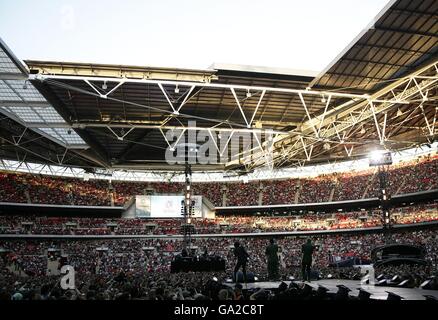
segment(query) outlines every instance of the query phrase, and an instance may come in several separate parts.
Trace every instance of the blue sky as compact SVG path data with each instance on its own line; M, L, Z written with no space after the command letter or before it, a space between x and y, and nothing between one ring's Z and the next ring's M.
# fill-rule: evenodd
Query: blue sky
M196 68L207 68L213 63L228 63L321 71L360 33L385 6L389 0L291 0L287 1L273 0L266 1L226 0L219 1L197 0L178 1L174 0L147 1L133 0L78 0L74 1L58 0L0 0L0 36L21 60L30 59L139 65Z

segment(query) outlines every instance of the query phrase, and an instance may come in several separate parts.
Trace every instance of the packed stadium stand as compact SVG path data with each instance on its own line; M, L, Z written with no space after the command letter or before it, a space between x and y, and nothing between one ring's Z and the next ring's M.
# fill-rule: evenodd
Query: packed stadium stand
M378 197L379 191L379 183L376 169L360 172L331 174L308 179L298 179L262 181L246 183L193 183L194 194L206 196L216 206L246 206L297 203L314 203L347 200L353 200ZM144 194L148 190L156 194L181 194L184 189L184 183L128 182L101 180L82 181L84 179L65 178L36 175L0 172L0 202L10 202L44 204L108 206L112 204L122 206L133 196ZM388 191L393 195L397 195L438 189L438 155L434 155L399 164L388 171Z
M196 234L239 233L282 232L328 230L357 229L376 227L381 226L381 211L377 207L375 210L350 212L322 213L304 213L292 216L246 216L236 215L218 216L214 219L193 219ZM159 235L179 234L181 226L184 222L180 219L170 218L159 219L155 218L146 219L136 218L132 219L114 218L53 217L29 215L11 216L12 215L0 216L0 230L1 234L79 235L150 235L154 234ZM392 213L393 225L409 225L419 223L438 221L438 206L436 202L395 208Z
M1 264L9 284L2 294L14 294L13 282L23 279L20 275L25 275L26 289L24 295L38 295L32 298L40 299L47 294L46 287L52 285L57 276L47 274L48 252L56 252L58 256L64 257L64 263L74 266L81 280L88 283L89 287L79 288L80 295L79 299L123 299L118 295L125 294L132 298L172 300L181 288L188 292L183 294L186 300L201 299L198 295L209 296L208 287L213 274L209 273L200 274L193 273L173 275L168 273L173 254L182 250L182 241L157 239L141 240L117 240L63 240L1 241L0 245L3 249ZM370 260L370 253L372 248L385 242L383 234L376 233L355 235L332 235L318 236L313 239L321 246L315 255L315 267L320 271L319 278L361 279L360 273L356 268L350 267L344 268L334 267L331 263L334 255L342 259L354 257L365 262ZM227 269L232 268L234 261L231 248L235 240L240 240L248 248L251 255L249 267L261 280L266 279L265 249L268 242L266 238L212 238L208 239L195 239L194 244L200 248L208 248L208 254L219 254L227 259ZM400 282L408 279L409 287L417 287L434 274L431 266L400 265L377 268L376 272L380 278L391 279L397 275ZM300 277L300 266L299 249L304 240L299 237L288 237L277 240L282 250L281 270L283 275L282 279L286 281L291 277ZM406 243L425 246L428 260L436 260L438 252L438 240L435 229L393 233L394 242ZM218 299L219 290L227 290L228 299L233 300L233 290L221 286L213 298ZM230 276L225 273L213 273L220 281L224 281ZM55 291L53 299L65 299L63 291ZM297 294L293 286L286 286L289 295ZM110 284L114 289L108 292ZM271 294L274 299L277 292Z

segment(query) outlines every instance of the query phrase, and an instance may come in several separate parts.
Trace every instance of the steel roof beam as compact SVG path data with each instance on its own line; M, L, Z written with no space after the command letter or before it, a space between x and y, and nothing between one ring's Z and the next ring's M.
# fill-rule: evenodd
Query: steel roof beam
M273 140L275 144L287 143L289 145L298 139L302 141L301 145L295 143L291 149L283 149L283 151L278 151L278 147L274 154L274 158L284 155L295 155L299 152L303 151L307 154L307 148L309 148L320 140L330 139L334 136L338 137L338 144L344 144L345 135L340 137L340 133L372 117L377 121L376 115L387 110L399 101L404 101L415 95L419 95L423 91L427 90L434 86L438 83L438 60L389 85L374 94L367 100L356 102L352 100L343 105L333 108L326 114L320 115L308 120L299 128L290 132L288 137L281 136ZM312 137L315 126L320 126L324 129L320 139L316 133L313 141L309 143L303 140L303 136ZM391 92L394 98L393 103L374 103ZM424 74L430 74L432 71L435 75L416 83L412 80L417 76L421 76ZM360 110L360 116L353 119L352 114ZM401 88L402 92L395 95L394 90ZM370 109L370 103L376 104ZM379 133L380 141L382 144L382 137Z
M390 32L406 34L417 36L425 37L438 38L438 35L434 33L422 31L417 31L405 29L399 28L401 29L386 27L379 26L375 26L370 30L376 30L386 32Z
M333 97L346 98L368 99L370 95L364 94L354 94L331 91L327 91L321 90L321 91L309 89L295 89L272 87L230 84L212 83L198 83L182 81L151 80L151 79L125 79L123 83L136 83L170 85L175 86L177 85L182 86L193 87L191 86L210 88L241 90L249 90L252 92L261 91L282 93L312 95L321 96L323 95L328 96L330 93ZM108 78L84 76L72 76L56 75L36 74L32 74L28 76L30 80L43 82L46 80L65 80L99 82L105 81L118 83L122 80L119 78Z
M109 167L108 156L104 148L92 137L86 132L82 129L79 128L75 130L78 135L82 138L97 156L97 157L91 154L87 155L90 159L94 158L94 162L100 166ZM41 93L58 113L65 120L67 124L71 124L72 117L68 110L60 100L53 94L48 89L45 84L38 81L34 81L33 84Z

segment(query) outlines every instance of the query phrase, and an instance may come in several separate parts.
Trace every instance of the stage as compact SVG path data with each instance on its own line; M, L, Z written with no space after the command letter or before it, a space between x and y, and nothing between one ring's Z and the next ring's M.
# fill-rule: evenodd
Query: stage
M349 288L351 291L349 292L350 296L358 297L360 287L370 293L371 293L371 299L378 300L386 300L388 296L387 290L388 291L400 296L405 300L425 300L424 295L428 295L433 296L438 299L438 290L427 290L419 288L401 288L385 286L361 285L360 280L345 280L328 279L324 280L318 280L307 283L315 289L317 289L319 285L326 287L330 293L336 293L338 290L337 285L343 285ZM264 288L265 289L277 289L281 282L256 282L254 283L243 284L244 289ZM235 283L223 283L227 286L234 287ZM297 284L302 284L302 281L296 281ZM291 281L283 281L289 285Z

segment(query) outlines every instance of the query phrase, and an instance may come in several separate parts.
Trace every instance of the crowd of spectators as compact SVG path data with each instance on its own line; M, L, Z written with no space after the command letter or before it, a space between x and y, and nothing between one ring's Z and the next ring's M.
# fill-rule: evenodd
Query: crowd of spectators
M308 179L302 180L301 185L300 197L298 203L310 203L329 202L330 200L331 193L335 185L332 176L321 176L313 179Z
M392 166L390 170L386 170L387 174L387 178L388 190L391 195L412 193L425 190L438 189L438 155L431 157L426 157L418 159ZM365 198L375 197L379 197L379 179L376 171L371 180L371 183L368 187L367 193L365 194Z
M180 234L182 225L185 221L181 218L164 218L160 219L154 218L135 218L129 219L123 218L55 217L28 215L21 215L15 216L5 215L0 217L0 233L7 234L33 234L74 235L145 235L149 234L162 235ZM348 212L324 213L303 213L298 215L284 216L239 216L235 215L227 216L217 216L213 219L204 219L198 218L192 220L197 234L237 233L282 232L293 231L338 230L376 227L382 225L382 212L378 209L373 210ZM424 204L391 209L392 224L414 224L424 222L438 221L438 202Z
M369 198L379 196L379 179L376 168L358 172L338 173L303 179L267 180L245 183L230 182L226 183L193 183L194 194L204 196L216 206L240 206L263 205L294 203L311 203ZM105 206L113 205L122 206L130 200L135 195L160 194L183 194L184 184L175 182L129 182L101 180L93 180L85 181L80 179L53 177L36 175L0 172L0 202L7 202L49 204ZM394 195L434 189L438 189L438 154L394 165L387 170L388 177L387 181L389 194Z
M196 299L198 293L210 299L219 299L219 292L207 292L205 287L211 280L220 285L229 278L235 261L232 249L234 241L238 241L247 248L249 255L248 271L252 272L262 281L267 279L265 248L268 244L268 239L259 237L250 238L192 238L192 250L222 256L226 261L226 271L213 273L195 273L173 274L169 273L171 260L183 249L183 241L175 239L154 239L94 240L26 240L0 241L0 266L3 270L0 274L0 299L48 299L49 294L54 299L60 299L62 294L68 294L56 286L53 281L60 280L48 271L48 252L58 252L59 259L74 267L76 274L77 293L76 299L122 299L121 294L128 295L130 299ZM335 268L331 266L332 257L356 257L365 261L369 261L372 248L387 242L383 233L361 234L343 234L314 236L312 240L319 248L314 254L313 269L317 270L322 278L356 279L360 273L357 269L347 268ZM387 277L397 274L403 277L412 277L416 286L437 271L438 239L436 230L427 230L393 233L391 241L395 243L414 244L425 248L428 265L423 267L386 267L377 269L376 276L381 274ZM280 265L282 280L287 280L292 276L299 280L300 276L301 246L307 239L302 237L277 238L280 249ZM222 298L233 298L232 294L222 292Z
M299 189L298 180L290 179L289 180L267 181L263 181L263 191L262 204L273 204L273 205L277 204L294 203L295 201L295 197Z
M226 185L227 189L226 194L227 206L237 206L256 205L259 203L260 187L260 182L252 182L250 183L229 183Z

